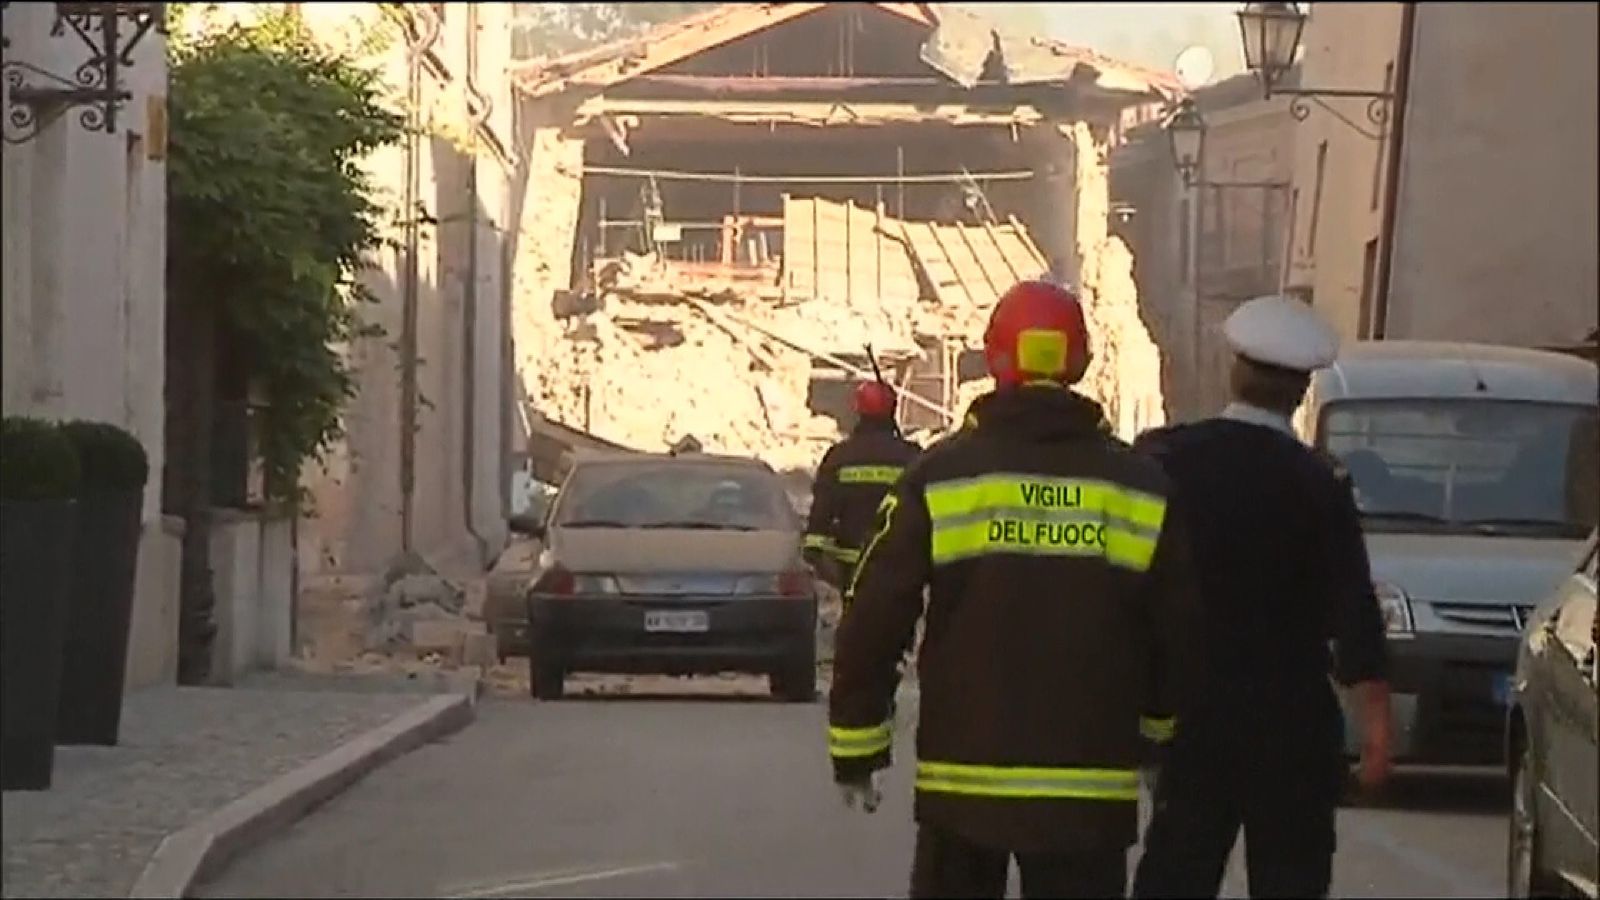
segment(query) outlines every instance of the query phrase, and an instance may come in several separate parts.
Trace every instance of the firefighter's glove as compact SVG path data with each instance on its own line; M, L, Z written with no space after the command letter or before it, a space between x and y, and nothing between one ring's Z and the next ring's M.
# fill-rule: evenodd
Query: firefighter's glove
M841 796L846 806L851 809L859 808L866 813L874 813L880 805L882 798L880 787L880 773L874 772L862 779L837 783Z
M823 550L817 547L805 547L802 551L802 556L807 565L814 571L820 575L822 572L822 567L826 556Z

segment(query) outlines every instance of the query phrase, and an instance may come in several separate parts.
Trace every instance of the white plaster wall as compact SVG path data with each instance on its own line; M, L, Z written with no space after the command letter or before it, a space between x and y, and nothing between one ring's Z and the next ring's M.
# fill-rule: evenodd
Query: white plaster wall
M292 570L291 521L284 518L264 518L259 514L216 508L211 538L217 633L213 649L213 680L228 685L250 671L277 668L289 658L291 652Z
M178 655L176 638L179 626L179 600L177 587L180 576L183 521L176 517L164 516L144 526L139 552L136 588L125 674L125 689L131 691L150 686L176 684Z
M1390 337L1479 341L1535 346L1577 343L1596 326L1597 262L1597 77L1597 6L1574 3L1419 4L1399 189L1389 323Z
M293 520L276 516L260 523L260 545L258 553L258 603L256 615L256 630L252 649L252 663L257 668L274 669L286 662L292 655L292 620L294 601L294 576Z
M161 526L159 495L163 462L165 269L165 105L167 82L164 39L153 30L133 49L132 66L120 69L121 85L133 95L120 109L116 133L91 132L82 127L79 108L69 110L24 144L6 144L0 154L0 222L3 226L3 406L5 414L106 421L130 430L144 445L151 466L143 513L144 526L129 652L130 687L170 678L178 631L152 625L166 621L176 593L176 569L170 566L172 542ZM54 4L8 4L4 14L8 57L71 79L87 50L73 33L51 38ZM30 82L44 84L39 75L28 75Z
M231 684L238 675L249 669L257 630L257 614L259 599L261 532L259 520L254 516L234 510L214 509L210 540L216 633L212 648L211 678L218 684Z

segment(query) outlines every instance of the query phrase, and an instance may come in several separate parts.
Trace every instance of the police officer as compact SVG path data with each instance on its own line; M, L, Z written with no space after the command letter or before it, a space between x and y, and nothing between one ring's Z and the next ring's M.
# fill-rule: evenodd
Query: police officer
M985 333L985 355L997 388L974 404L974 422L932 446L913 462L881 506L836 637L829 738L835 777L848 804L874 809L880 797L876 774L891 763L891 702L900 654L927 608L918 666L921 691L915 813L919 828L911 878L911 897L1002 897L1012 856L1018 860L1024 896L1085 897L1122 896L1126 881L1126 850L1136 839L1141 715L1166 718L1183 683L1185 645L1197 632L1187 551L1166 503L1167 483L1158 467L1100 431L1101 407L1066 388L1081 378L1088 364L1087 331L1077 298L1053 284L1023 281L1000 298Z
M917 446L899 435L895 421L896 398L892 389L880 381L867 381L856 386L853 405L858 419L851 434L828 450L820 462L814 484L803 551L811 565L843 591L847 587L860 556L861 547L872 526L874 512L907 463L920 451Z
M1385 778L1389 763L1389 714L1384 625L1373 591L1361 530L1350 489L1322 457L1296 439L1289 418L1302 400L1312 371L1334 362L1338 339L1304 302L1274 295L1243 304L1225 323L1224 334L1236 356L1231 375L1232 402L1217 419L1148 431L1134 445L1160 462L1172 480L1193 545L1206 623L1204 669L1167 749L1134 888L1135 897L1215 897L1239 829L1244 829L1250 893L1255 897L1325 897L1329 891L1336 808L1347 776L1343 755L1343 717L1328 675L1356 688L1364 728L1360 780L1373 788Z

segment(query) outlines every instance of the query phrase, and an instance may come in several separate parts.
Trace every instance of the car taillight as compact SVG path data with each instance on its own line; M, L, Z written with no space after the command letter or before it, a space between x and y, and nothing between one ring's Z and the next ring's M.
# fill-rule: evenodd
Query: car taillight
M574 593L576 588L576 577L572 572L558 565L549 569L538 578L533 587L533 593L556 595L570 595Z
M783 573L779 576L778 583L779 592L782 596L791 597L809 597L813 595L814 589L811 573L805 570L791 570Z

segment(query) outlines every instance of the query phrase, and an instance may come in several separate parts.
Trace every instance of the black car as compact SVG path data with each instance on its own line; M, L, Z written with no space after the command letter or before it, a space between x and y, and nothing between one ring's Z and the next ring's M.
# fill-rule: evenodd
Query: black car
M754 459L705 455L602 454L578 458L540 525L521 527L545 541L536 578L526 596L532 693L543 700L562 697L566 674L576 671L684 675L742 672L769 675L773 693L792 702L812 702L816 696L817 588L800 554L801 526L776 472Z
M1568 895L1595 897L1600 876L1600 850L1597 846L1597 766L1597 700L1596 539L1592 534L1579 566L1552 596L1539 605L1522 639L1507 728L1507 755L1513 787L1513 802L1508 843L1508 896L1517 897Z

